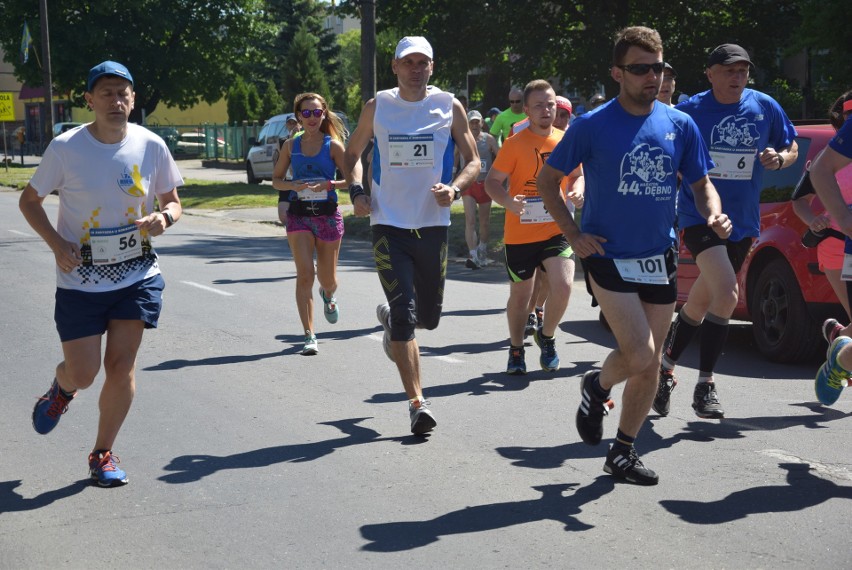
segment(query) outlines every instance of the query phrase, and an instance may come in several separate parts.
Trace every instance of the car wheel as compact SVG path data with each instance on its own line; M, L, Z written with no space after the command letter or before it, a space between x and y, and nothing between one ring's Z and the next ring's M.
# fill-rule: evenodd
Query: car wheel
M775 259L763 268L755 283L750 309L753 323L753 335L760 351L772 362L810 362L824 346L819 324L812 319L799 289L799 285L791 268L785 259Z
M258 184L262 181L255 176L251 163L247 162L246 164L247 180L249 184Z

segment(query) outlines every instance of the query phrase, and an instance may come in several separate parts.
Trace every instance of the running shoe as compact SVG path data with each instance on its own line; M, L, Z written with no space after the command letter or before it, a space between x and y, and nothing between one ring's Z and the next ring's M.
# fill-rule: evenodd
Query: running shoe
M720 419L724 418L724 411L721 406L715 386L715 382L699 382L694 389L693 402L692 406L697 416L704 419Z
M419 400L416 407L414 402L409 402L409 410L411 425L411 432L416 435L421 435L430 431L436 427L437 423L433 415L427 406L431 403L426 400Z
M55 428L62 416L68 409L68 405L74 397L76 393L66 396L60 388L55 378L50 388L37 402L34 407L32 414L32 421L35 431L41 434L47 434Z
M527 325L526 323L524 337L526 338L534 334L537 328L537 324L536 317L535 313L530 313L528 316Z
M602 439L603 431L603 418L614 407L614 403L609 397L609 391L604 398L597 397L591 384L600 374L599 370L587 371L583 376L581 384L581 402L576 415L576 423L577 429L583 442L589 445L598 445Z
M91 479L96 482L100 487L110 487L123 485L128 483L127 473L116 465L121 462L118 457L112 454L111 450L106 450L90 454L88 459Z
M656 473L644 466L633 446L626 448L617 448L611 446L606 458L604 467L604 471L618 478L634 484L643 485L657 485L659 478Z
M480 269L480 265L477 260L471 257L467 259L465 264L467 268L474 270Z
M546 371L555 371L559 369L560 361L555 348L555 337L543 338L540 333L540 329L536 330L535 337L541 349L540 362L541 368Z
M830 318L825 320L822 326L822 332L823 336L829 345L830 345L844 328L835 318Z
M377 317L384 329L383 340L383 348L386 355L391 361L395 362L391 348L391 334L390 311L389 304L385 303L377 306L376 313L377 311Z
M510 375L522 375L526 374L525 351L523 347L520 348L510 347L509 352L509 356L506 373Z
M668 416L670 409L670 397L672 392L677 385L677 381L673 374L673 370L668 370L661 368L659 374L659 380L658 389L652 405L654 410L659 416L664 417Z
M480 266L484 267L488 266L490 262L487 255L487 247L485 243L480 243L477 248L477 260Z
M332 293L331 298L327 298L324 290L320 288L319 292L324 304L324 316L329 323L334 324L338 322L339 316L339 310L336 298Z
M818 399L823 405L831 405L835 403L839 397L844 387L848 385L850 376L850 372L842 368L837 361L838 354L842 348L852 343L851 337L839 336L830 344L828 352L828 359L819 369L815 379L815 392Z
M311 331L306 330L304 344L303 348L301 352L302 355L316 355L318 352L318 345L316 337Z

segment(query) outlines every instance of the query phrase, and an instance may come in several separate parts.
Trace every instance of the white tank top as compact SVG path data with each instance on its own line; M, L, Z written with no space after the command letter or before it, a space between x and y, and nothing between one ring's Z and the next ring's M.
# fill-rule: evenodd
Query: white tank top
M374 140L371 225L382 224L407 229L435 226L448 226L450 222L450 208L438 206L430 188L439 182L450 184L452 176L454 143L451 134L454 95L430 86L424 99L414 102L403 100L396 88L377 93L373 128Z

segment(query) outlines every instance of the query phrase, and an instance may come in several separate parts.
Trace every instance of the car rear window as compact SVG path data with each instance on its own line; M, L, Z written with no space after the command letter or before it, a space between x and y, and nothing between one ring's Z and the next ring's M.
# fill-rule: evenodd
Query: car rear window
M763 185L760 197L760 203L789 201L794 188L800 179L806 163L811 139L797 136L796 141L798 145L798 157L793 166L779 170L768 170L764 172Z

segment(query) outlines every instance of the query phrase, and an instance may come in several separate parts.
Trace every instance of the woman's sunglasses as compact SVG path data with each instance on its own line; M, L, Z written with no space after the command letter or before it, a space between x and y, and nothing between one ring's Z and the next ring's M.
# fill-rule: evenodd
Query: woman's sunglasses
M309 109L304 109L299 112L303 118L310 118L312 114L316 118L323 116L324 110L319 108L311 110Z

